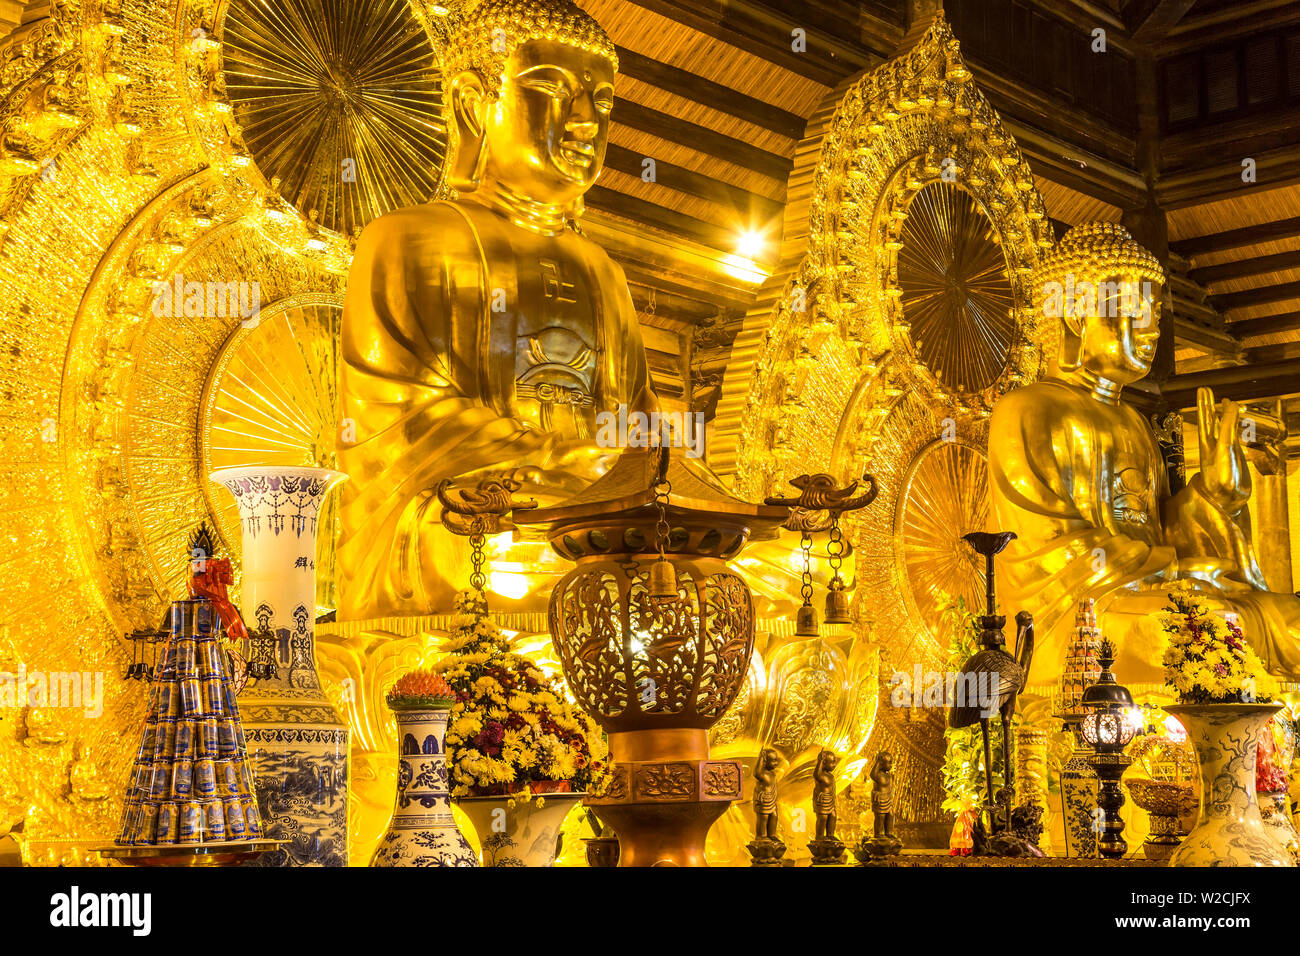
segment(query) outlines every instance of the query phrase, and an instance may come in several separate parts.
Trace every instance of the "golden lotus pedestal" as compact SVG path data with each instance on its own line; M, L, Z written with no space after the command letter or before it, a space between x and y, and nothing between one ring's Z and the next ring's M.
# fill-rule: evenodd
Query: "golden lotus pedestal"
M589 797L586 802L618 835L620 850L619 867L667 866L707 866L704 842L711 826L741 794L742 770L740 761L708 758L707 731L700 729L667 728L609 734L614 778L603 795Z

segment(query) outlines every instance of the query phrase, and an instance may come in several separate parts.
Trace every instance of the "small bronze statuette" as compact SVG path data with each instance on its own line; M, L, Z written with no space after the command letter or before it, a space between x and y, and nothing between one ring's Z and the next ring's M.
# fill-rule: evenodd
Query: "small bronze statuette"
M845 845L835 835L837 811L836 802L835 770L839 759L833 752L823 749L818 758L814 772L813 806L816 822L816 837L808 844L812 857L812 865L836 865L845 862Z
M753 866L781 866L786 847L778 835L776 772L780 762L779 754L773 748L764 748L757 759L754 769L753 807L756 820L754 840L748 844Z
M882 750L877 756L870 772L873 788L872 794L873 834L871 839L863 839L855 854L861 863L900 854L904 843L893 831L894 782L893 754Z

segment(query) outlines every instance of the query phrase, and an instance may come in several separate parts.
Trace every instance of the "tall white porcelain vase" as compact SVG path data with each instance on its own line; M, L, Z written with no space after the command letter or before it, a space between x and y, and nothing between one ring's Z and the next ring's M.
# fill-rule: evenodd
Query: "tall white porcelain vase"
M327 493L347 475L323 468L251 466L218 470L209 479L225 486L235 498L241 517L243 549L241 611L251 638L244 650L251 678L238 699L266 838L288 841L281 849L261 856L256 866L347 866L348 729L323 692L315 659L316 576L315 569L318 516Z

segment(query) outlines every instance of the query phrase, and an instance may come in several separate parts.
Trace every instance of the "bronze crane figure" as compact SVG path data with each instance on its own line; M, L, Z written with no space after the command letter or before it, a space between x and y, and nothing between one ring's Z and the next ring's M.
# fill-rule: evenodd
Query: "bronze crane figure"
M994 794L989 725L994 708L999 713L1002 725L1005 786L1009 799L1014 792L1014 770L1011 756L1010 731L1018 696L1027 682L1034 646L1033 618L1026 610L1016 615L1017 632L1014 656L1006 651L1003 633L1006 617L996 613L994 559L1016 535L1012 532L975 532L962 536L986 560L986 614L979 618L982 648L969 658L963 667L959 685L967 690L967 700L954 700L949 715L949 726L962 729L979 721L982 733L986 784L993 828L997 830L996 799ZM1006 827L1010 826L1010 811L1013 800L1008 799ZM987 696L979 693L981 686L988 688ZM968 699L973 690L976 700Z

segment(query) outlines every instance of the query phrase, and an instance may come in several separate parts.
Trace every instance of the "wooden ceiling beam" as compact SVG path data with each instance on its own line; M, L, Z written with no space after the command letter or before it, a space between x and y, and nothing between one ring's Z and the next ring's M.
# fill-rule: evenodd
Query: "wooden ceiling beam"
M654 293L654 315L673 320L687 327L697 325L716 316L719 311L708 303L664 289L654 280L629 280L629 286L632 292L634 304L639 312L649 314L649 294L652 289Z
M1125 13L1125 17L1130 35L1139 42L1146 42L1163 35L1182 20L1195 4L1195 0L1136 0Z
M1242 180L1242 155L1231 150L1225 152L1233 158L1224 158L1225 150L1221 148L1205 151L1203 155L1215 157L1214 164L1160 175L1155 189L1159 204L1166 209L1173 209L1241 196L1248 192L1260 191L1300 182L1300 141L1265 151L1253 151L1249 154L1255 161L1256 181L1248 183Z
M752 228L759 228L773 222L779 223L784 209L784 204L733 185L655 158L655 184L706 200L734 210L740 224ZM640 178L645 170L644 161L647 157L641 152L610 143L607 148L605 163L610 168Z
M716 224L703 221L656 204L617 191L611 188L598 184L591 187L584 197L586 205L652 228L657 228L671 235L679 234L716 250L730 249L735 239L734 232Z
M1163 58L1198 48L1216 45L1245 34L1256 33L1300 22L1300 6L1293 0L1246 0L1200 15L1193 12L1151 44L1158 57Z
M702 104L710 108L794 140L803 138L806 122L805 118L697 75L689 71L659 61L619 46L617 50L620 63L620 73L670 93Z
M1226 280L1253 277L1289 269L1300 268L1300 251L1291 251L1272 255L1260 256L1194 269L1189 274L1192 279L1202 285Z
M793 161L787 157L766 151L746 142L622 98L617 97L611 119L628 127L693 149L723 160L741 165L784 184L793 168Z
M1268 242L1300 238L1300 217L1294 217L1192 238L1171 242L1171 248L1182 256L1187 257L1251 246Z
M1249 337L1289 332L1300 330L1300 313L1287 313L1276 315L1227 323L1227 330L1235 336L1242 339Z
M730 249L720 250L693 242L679 234L665 233L646 228L643 224L589 205L582 220L583 231L606 250L623 268L628 281L674 293L680 296L709 304L719 314L744 313L754 301L754 290L765 276L735 269Z
M1225 398L1240 401L1274 397L1300 392L1300 378L1294 361L1279 361L1233 366L1172 376L1162 387L1161 392L1171 408L1182 409L1195 407L1197 389L1203 387L1213 388L1217 400Z
M1145 196L1145 184L1133 169L1107 160L1077 145L1002 112L1003 126L1014 138L1028 160L1032 172L1086 195L1125 209L1141 205Z
M815 15L796 18L769 8L753 0L630 0L638 6L663 16L827 87L833 87L849 75L880 63L893 50L869 50L860 43L860 36L848 40L817 28ZM802 53L793 49L792 31L797 28L805 30L806 48Z
M1175 316L1175 337L1178 344L1196 348L1200 351L1220 356L1236 362L1242 357L1243 349L1240 340L1228 332L1216 330L1184 317Z
M1300 282L1289 282L1265 286L1234 293L1229 293L1212 296L1211 300L1220 313L1224 313L1235 308L1272 304L1292 299L1300 299Z

